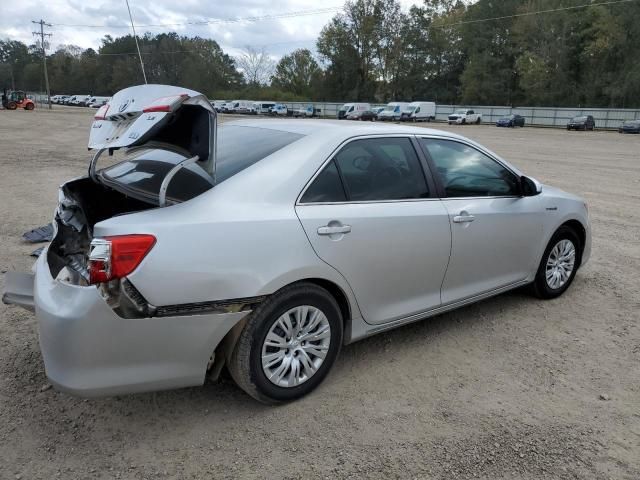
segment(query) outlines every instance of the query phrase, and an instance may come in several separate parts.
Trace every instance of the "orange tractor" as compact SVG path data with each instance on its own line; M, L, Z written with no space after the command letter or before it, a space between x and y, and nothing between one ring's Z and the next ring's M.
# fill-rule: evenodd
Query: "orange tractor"
M24 91L9 91L8 94L6 88L2 95L2 105L5 109L10 110L15 110L18 108L23 108L26 110L33 110L35 107L35 103L29 98L27 96Z

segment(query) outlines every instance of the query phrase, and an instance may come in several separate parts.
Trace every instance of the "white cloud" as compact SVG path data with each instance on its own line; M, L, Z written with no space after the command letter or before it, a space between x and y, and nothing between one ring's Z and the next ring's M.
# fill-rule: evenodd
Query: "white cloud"
M49 43L54 47L63 44L73 44L86 48L99 48L103 37L108 34L115 37L130 33L128 16L125 3L121 1L103 0L22 0L4 3L0 20L0 38L18 40L29 44L33 43L32 31L37 27L30 21L42 19L54 25L46 29L53 35ZM322 28L336 12L326 12L321 14L228 23L219 23L204 25L179 25L168 27L137 28L138 34L175 31L182 35L197 35L216 40L228 54L237 55L245 46L264 47L276 58L296 48L314 48L316 38ZM243 18L323 9L343 6L343 0L326 0L320 4L310 0L282 0L275 2L260 0L236 0L229 2L198 0L129 0L136 25L167 24L181 24L216 19ZM421 4L421 1L399 0L406 11L412 4Z

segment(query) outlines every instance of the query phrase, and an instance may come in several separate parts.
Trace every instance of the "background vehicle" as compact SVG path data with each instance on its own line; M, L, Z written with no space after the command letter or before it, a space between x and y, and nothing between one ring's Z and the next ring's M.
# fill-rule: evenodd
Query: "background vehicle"
M343 119L350 115L359 115L360 112L366 111L371 109L370 104L368 103L347 103L340 108L337 113L337 119Z
M92 108L99 108L104 105L109 101L111 97L101 96L95 96L91 98L86 102L86 106Z
M249 114L253 103L252 101L244 100L233 100L232 102L231 113L242 114Z
M212 102L212 105L216 111L216 112L220 113L223 111L225 104L229 101L227 100L216 100Z
M640 134L640 119L635 119L637 120L632 120L626 121L619 127L618 132L621 133L627 133Z
M377 114L377 120L385 121L383 120L399 121L401 117L402 111L410 104L406 102L390 102L384 107L382 111Z
M311 104L307 105L307 106L293 111L293 117L304 117L308 118L315 117L317 114L318 110L314 108L315 107Z
M518 126L523 128L525 124L525 118L522 116L517 114L513 114L508 116L498 119L495 126L502 127L514 127Z
M21 108L27 110L32 110L35 108L35 104L32 99L28 98L25 92L17 90L15 91L8 91L5 89L2 95L2 105L5 109L10 110L15 110Z
M262 102L257 102L253 105L256 105L255 110L256 108L256 114L269 114L271 110L276 104L275 102L266 101L260 101Z
M477 124L481 123L482 115L474 112L474 110L466 109L458 109L452 114L448 116L448 121L449 125L454 124L470 124L474 123Z
M433 102L427 102L417 101L415 102L411 102L402 112L400 119L402 121L414 121L412 122L425 121L430 122L431 120L435 120L436 112L436 104Z
M271 115L276 116L288 116L289 110L288 112L288 108L285 105L281 104L276 104L269 111Z
M371 110L365 110L367 111L357 112L353 112L345 117L349 120L374 121L378 115Z
M567 124L567 130L581 130L586 131L588 130L593 131L595 127L595 121L593 116L589 115L583 116L577 116L572 118Z

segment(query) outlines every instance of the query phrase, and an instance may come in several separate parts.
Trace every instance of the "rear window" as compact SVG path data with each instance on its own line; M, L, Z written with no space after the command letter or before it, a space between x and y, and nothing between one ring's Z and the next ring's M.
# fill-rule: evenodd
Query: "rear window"
M220 183L279 150L301 138L304 135L277 130L240 126L225 125L218 127L218 137L216 171L216 182ZM103 169L99 175L108 183L124 187L130 191L136 192L146 197L157 198L162 181L167 173L178 163L185 159L186 155L154 146L147 148L139 148L132 150L125 160L113 166ZM171 181L167 193L167 198L174 202L186 201L201 194L213 186L213 181L199 165L188 165L180 170Z

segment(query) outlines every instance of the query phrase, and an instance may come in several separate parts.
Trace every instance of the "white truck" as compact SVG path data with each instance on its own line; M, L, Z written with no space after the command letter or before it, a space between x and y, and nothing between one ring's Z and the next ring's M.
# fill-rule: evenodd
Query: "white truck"
M403 111L408 107L409 103L407 102L389 102L385 107L377 116L377 120L383 121L387 120L394 121L399 121L401 117Z
M475 110L467 109L458 109L453 113L448 116L448 125L457 124L480 124L482 119L482 115L473 111Z

